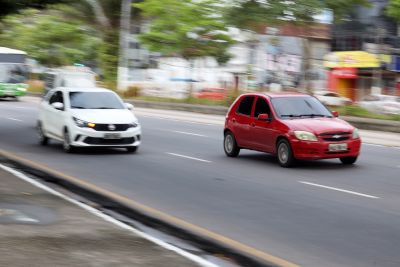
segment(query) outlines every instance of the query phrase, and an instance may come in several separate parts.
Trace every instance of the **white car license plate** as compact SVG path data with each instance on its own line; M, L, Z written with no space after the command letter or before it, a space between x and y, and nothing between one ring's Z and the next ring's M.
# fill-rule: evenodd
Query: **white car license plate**
M345 144L329 144L329 151L333 152L340 151L346 151L348 148L347 144L343 143Z
M121 139L121 134L117 133L108 133L104 134L104 139Z

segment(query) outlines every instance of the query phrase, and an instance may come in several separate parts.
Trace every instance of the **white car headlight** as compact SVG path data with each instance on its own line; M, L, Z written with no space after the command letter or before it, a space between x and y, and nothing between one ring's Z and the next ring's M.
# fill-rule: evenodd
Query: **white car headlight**
M313 133L305 131L294 131L294 135L295 135L297 139L304 141L318 141L317 137Z
M136 120L136 122L133 122L127 125L129 125L129 128L135 128L139 126L139 124Z
M83 127L93 128L97 125L94 123L87 122L83 120L73 117L73 119L75 123L78 127L85 128Z
M353 139L357 139L360 138L359 131L356 127L353 131L352 137Z

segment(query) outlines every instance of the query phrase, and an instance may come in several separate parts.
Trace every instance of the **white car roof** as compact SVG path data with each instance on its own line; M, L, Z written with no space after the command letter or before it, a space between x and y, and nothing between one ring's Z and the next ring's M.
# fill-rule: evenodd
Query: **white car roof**
M67 92L114 92L114 91L104 88L97 87L89 88L81 88L63 87L59 87L55 89L52 90L59 90Z
M320 94L335 93L333 94L340 95L336 92L324 90L320 90L312 92L315 94Z

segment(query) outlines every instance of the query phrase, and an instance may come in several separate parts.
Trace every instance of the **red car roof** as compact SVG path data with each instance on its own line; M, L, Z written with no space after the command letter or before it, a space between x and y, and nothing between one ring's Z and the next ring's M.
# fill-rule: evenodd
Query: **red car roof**
M249 93L245 95L267 96L271 98L288 97L294 97L309 96L308 94L296 92L265 92L261 93Z

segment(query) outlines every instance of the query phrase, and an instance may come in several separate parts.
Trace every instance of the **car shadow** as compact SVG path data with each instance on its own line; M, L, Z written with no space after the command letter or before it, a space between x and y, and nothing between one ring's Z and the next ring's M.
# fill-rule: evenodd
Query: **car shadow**
M17 102L18 100L10 98L0 98L0 102Z
M69 154L74 155L72 154L82 155L134 155L138 153L139 153L139 151L135 153L130 153L125 150L127 149L121 148L109 148L93 147L87 148L78 148L72 153ZM64 151L61 143L51 143L46 146L46 147L54 152L65 153Z
M254 162L264 163L276 164L278 167L278 161L276 157L270 154L263 153L259 153L255 152L254 154L249 154L239 155L237 159L240 160L244 160Z
M296 161L294 165L289 169L312 170L325 170L356 169L361 167L360 164L355 163L354 165L345 165L340 162L339 159L326 159L324 160L300 160ZM239 155L238 160L243 160L260 163L267 164L272 166L280 167L277 159L275 155L259 153L255 152L254 154L249 154Z

